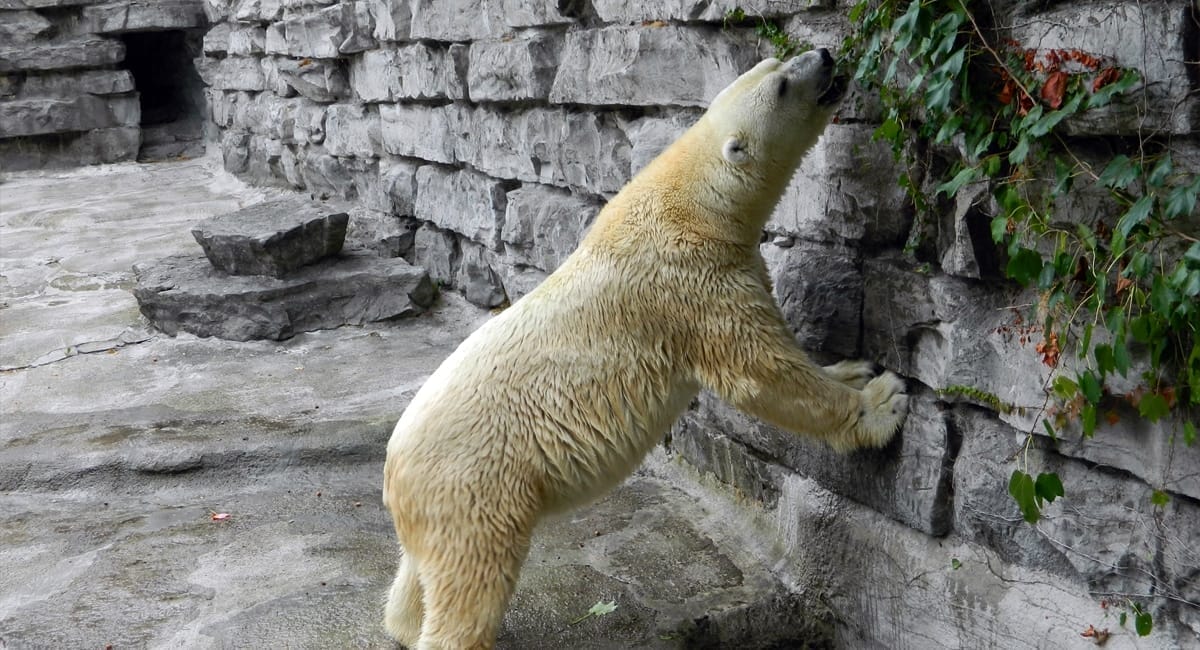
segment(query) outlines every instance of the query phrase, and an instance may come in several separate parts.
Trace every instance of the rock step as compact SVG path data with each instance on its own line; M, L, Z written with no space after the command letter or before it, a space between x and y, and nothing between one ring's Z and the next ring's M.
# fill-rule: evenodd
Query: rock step
M193 226L192 233L214 267L232 275L267 275L281 278L308 264L337 253L342 249L348 224L348 213L332 211L322 204L300 199L288 198L253 205L233 212L209 218Z
M257 339L285 340L299 332L334 328L348 324L360 324L422 313L434 301L435 289L424 269L412 266L400 258L380 258L364 251L332 257L307 266L286 278L228 275L214 269L203 255L178 255L133 267L138 282L134 292L142 312L156 327L173 336L182 330L197 336L242 341Z

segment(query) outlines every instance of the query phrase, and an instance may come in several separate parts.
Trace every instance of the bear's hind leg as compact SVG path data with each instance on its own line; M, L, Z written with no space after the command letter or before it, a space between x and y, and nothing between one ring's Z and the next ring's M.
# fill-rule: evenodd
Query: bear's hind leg
M417 647L423 616L423 596L419 578L417 561L406 551L401 557L396 577L390 590L385 608L384 622L385 628L393 638L410 649Z

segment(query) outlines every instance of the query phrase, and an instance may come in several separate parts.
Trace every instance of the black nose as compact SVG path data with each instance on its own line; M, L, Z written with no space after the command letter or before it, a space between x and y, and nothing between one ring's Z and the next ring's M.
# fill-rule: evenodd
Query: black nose
M817 51L821 58L822 64L826 67L832 67L835 62L833 58L829 52L826 48L819 48Z

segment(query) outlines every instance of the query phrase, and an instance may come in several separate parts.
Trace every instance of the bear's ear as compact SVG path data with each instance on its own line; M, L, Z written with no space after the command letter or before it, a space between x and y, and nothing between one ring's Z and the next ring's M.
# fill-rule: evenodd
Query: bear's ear
M723 157L730 163L736 165L740 165L744 163L749 159L749 155L740 137L736 136L731 136L724 144L722 150Z

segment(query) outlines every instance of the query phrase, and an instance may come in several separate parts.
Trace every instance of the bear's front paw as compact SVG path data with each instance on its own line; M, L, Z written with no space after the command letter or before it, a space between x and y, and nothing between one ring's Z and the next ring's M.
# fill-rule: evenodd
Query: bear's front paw
M822 368L832 379L861 391L876 374L875 364L862 360L845 360Z
M905 419L908 408L908 396L904 394L905 384L901 378L890 372L885 372L868 382L861 392L861 410L855 438L858 447L882 447L888 444Z

